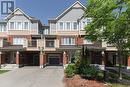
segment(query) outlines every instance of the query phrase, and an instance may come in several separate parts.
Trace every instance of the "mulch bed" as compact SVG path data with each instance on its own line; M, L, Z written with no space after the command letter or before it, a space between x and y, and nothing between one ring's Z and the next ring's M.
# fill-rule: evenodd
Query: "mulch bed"
M105 83L94 80L87 80L82 78L78 75L76 75L72 78L66 78L64 79L66 86L67 87L108 87L105 85L103 84Z

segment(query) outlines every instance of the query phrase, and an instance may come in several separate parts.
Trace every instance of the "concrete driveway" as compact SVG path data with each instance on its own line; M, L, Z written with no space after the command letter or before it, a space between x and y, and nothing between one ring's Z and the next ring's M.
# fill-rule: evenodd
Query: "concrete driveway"
M0 75L0 87L64 87L63 79L64 75L63 68L62 66L47 66L47 67L43 69L39 69L39 67L26 67L14 70Z

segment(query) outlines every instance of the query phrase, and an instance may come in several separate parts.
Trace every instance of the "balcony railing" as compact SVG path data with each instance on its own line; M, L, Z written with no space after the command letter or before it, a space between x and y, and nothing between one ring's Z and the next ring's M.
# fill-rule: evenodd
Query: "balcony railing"
M85 35L86 33L86 31L84 30L80 30L79 34L81 35Z
M53 40L46 40L46 46L44 47L53 48L55 47L55 41Z
M33 41L28 41L28 47L37 47L37 40L31 40Z

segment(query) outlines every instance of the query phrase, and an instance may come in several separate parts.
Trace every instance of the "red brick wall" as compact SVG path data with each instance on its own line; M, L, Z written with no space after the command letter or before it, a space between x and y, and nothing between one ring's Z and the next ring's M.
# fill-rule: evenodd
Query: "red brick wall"
M13 38L17 37L22 38L27 38L30 42L31 40L31 35L19 35L21 36L14 35L16 36L12 35L10 36L8 36L7 41L11 44L13 44Z
M84 38L82 37L77 37L76 42L77 45L82 45L83 43Z
M13 42L13 37L11 36L10 35L7 39L7 40L11 45Z
M130 66L130 55L128 58L128 62L127 60L128 64L127 66Z

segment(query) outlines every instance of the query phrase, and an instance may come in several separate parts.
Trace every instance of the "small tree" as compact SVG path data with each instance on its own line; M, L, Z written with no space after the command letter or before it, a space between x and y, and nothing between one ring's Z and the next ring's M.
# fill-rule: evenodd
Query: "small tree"
M92 23L91 23L85 28L86 30L86 38L90 39L94 41L103 41L109 44L111 44L117 48L119 61L119 76L120 80L122 78L121 69L121 63L122 59L121 56L123 52L130 48L130 15L130 1L128 0L89 0L89 4L88 4L86 9L85 12L85 17L91 17L93 19Z

